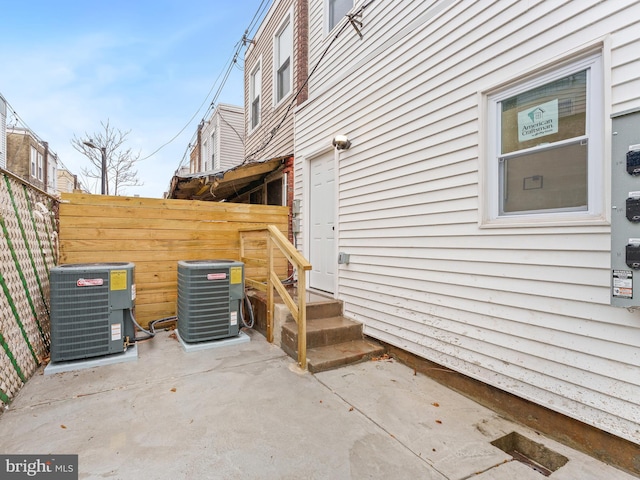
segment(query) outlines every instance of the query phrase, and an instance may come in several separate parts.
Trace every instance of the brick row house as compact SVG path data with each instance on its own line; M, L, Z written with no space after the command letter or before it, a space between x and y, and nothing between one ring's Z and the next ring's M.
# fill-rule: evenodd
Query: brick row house
M13 127L8 127L6 135L6 169L33 185L53 195L57 194L57 155L49 149L48 143L41 140L28 129Z

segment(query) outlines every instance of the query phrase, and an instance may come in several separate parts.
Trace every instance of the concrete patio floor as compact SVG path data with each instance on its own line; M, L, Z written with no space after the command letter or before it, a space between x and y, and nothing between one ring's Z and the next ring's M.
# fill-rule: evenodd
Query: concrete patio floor
M187 353L171 333L162 331L153 339L139 344L137 361L49 375L36 374L17 395L9 409L0 416L0 451L9 454L78 454L80 479L360 479L371 478L416 479L541 480L545 477L489 443L514 431L569 458L569 462L547 477L560 480L623 480L636 478L498 416L493 412L393 360L380 359L314 375L298 370L293 360L255 331L249 331L251 342Z

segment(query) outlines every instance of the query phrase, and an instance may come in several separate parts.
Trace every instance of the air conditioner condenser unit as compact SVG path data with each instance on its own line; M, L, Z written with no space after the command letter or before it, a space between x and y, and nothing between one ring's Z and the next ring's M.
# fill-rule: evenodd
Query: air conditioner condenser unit
M50 311L51 327L51 362L58 362L89 358L125 352L128 340L134 342L135 332L132 316L135 299L134 264L126 262L112 263L67 264L53 267L50 272L51 307Z
M214 260L178 261L178 300L177 305L178 333L183 341L189 343L210 341L239 335L239 326L242 304L244 296L244 264L237 260Z

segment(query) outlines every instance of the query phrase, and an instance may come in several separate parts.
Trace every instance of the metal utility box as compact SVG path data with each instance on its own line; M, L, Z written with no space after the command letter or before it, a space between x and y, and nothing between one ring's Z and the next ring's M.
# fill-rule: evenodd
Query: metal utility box
M135 298L134 263L92 263L90 264L70 264L55 266L50 272L51 307L50 311L51 329L51 361L56 362L88 358L125 352L127 337L133 342L135 334L131 313L134 307Z
M215 260L178 261L178 301L177 305L178 331L181 339L185 342L190 343L214 340L235 336L239 334L239 326L242 304L244 297L244 264L237 260Z
M612 120L613 131L612 142L612 190L611 243L611 305L621 307L640 306L640 284L636 285L640 280L640 109L615 115Z

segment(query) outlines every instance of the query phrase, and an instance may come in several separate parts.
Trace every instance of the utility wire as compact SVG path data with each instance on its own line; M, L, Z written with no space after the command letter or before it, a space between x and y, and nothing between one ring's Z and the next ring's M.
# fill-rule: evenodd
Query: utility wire
M375 0L370 0L369 2L361 6L355 13L346 15L346 17L350 20L342 25L342 26L334 36L323 52L313 68L295 95L290 102L285 112L277 126L270 131L268 138L264 141L263 145L253 152L245 157L243 164L255 159L255 155L265 150L274 138L288 116L291 110L295 104L297 99L304 89L326 56L332 46L335 42L348 26L353 25L357 32L361 36L360 32L353 24L354 18L360 16L365 9L375 2Z
M222 81L219 85L218 89L203 117L203 122L211 110L212 111L227 81L234 66L242 71L244 66L238 66L238 60L241 49L250 41L248 37L257 23L262 17L271 0L262 0L243 36L239 42L234 46L235 50L227 67ZM207 95L207 96L196 112L185 126L181 130L177 135L142 160L148 159L160 150L173 141L183 132L198 114L206 102L223 72L221 72ZM178 171L184 164L187 159L190 147L195 138L196 134L194 133L185 152L182 157L178 166Z
M7 99L0 95L1 98L3 99L15 120L15 126L18 126L18 123L23 126L25 130L29 132L40 144L48 143L38 136L32 128L22 118L16 111ZM49 154L55 158L56 162L60 164L64 170L70 171L64 164L56 152L49 147Z

